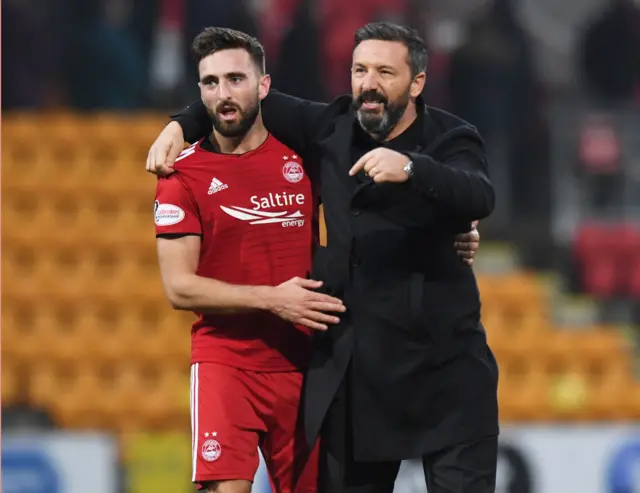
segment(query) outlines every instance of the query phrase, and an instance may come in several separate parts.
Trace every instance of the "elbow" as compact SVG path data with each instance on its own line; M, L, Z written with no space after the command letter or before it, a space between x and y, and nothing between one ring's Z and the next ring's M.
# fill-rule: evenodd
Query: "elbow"
M182 281L175 281L165 286L166 295L171 306L175 310L191 310L193 307L192 298L189 294L189 283Z
M177 310L190 310L190 307L188 301L184 298L183 298L176 296L169 296L170 306L171 304L172 309Z
M486 218L492 214L495 208L495 191L493 185L484 179L481 184L480 194L478 194L479 198L474 216L474 220L481 220Z
M189 301L187 297L175 292L166 293L171 306L175 310L191 310L190 306Z

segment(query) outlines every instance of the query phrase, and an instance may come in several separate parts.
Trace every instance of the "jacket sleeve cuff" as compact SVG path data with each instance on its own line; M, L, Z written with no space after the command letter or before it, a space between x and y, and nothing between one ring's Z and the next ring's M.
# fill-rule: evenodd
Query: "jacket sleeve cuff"
M434 166L440 165L428 156L408 152L404 154L413 162L413 174L409 181L413 189L423 194L432 201L437 201L438 197L437 186L437 173L434 173Z

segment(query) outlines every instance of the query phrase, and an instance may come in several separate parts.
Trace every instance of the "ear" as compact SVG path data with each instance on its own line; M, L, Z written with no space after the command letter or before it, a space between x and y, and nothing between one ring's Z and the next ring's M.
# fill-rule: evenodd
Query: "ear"
M421 72L415 76L411 84L410 90L410 94L412 98L417 98L423 91L426 80L426 72Z
M259 99L262 101L268 94L270 89L271 81L270 75L266 74L262 76L261 76L258 89L259 89Z

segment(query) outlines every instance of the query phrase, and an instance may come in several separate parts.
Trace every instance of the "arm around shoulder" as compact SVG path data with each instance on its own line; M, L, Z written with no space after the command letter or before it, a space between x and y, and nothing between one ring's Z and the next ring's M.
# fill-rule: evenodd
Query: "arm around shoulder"
M322 116L328 105L324 103L309 101L279 92L272 89L262 103L262 113L265 126L274 137L298 153L303 154L308 150L316 135L320 125Z
M178 113L171 115L171 121L175 121L179 124L183 131L184 141L190 143L194 143L211 134L213 127L205 105L201 100L197 100L185 107Z

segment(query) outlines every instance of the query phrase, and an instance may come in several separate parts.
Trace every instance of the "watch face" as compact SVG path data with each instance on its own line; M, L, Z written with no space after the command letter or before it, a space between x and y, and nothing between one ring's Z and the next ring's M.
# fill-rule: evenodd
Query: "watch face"
M413 164L414 163L410 162L405 165L404 170L409 176L411 176L413 171Z

